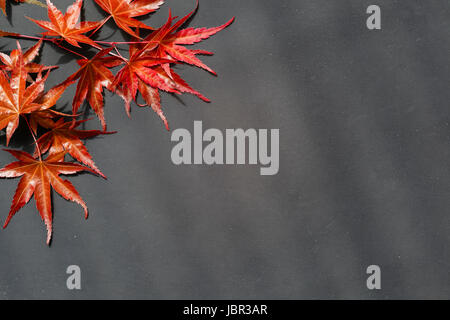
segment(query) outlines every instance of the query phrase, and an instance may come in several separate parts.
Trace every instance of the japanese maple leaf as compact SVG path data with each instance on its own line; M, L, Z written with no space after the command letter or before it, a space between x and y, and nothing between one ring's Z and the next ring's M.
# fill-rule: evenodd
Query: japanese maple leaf
M192 88L177 74L172 70L170 72L170 76L162 66L157 66L152 69L158 74L156 75L166 83L169 90L162 90L178 94L185 93L189 93L194 95L206 102L210 102L210 100L197 91ZM150 106L161 118L165 125L167 130L170 130L167 120L162 110L159 89L150 85L139 79L138 88L139 91L148 106ZM145 105L140 105L141 107Z
M216 75L214 71L203 63L203 62L195 56L199 51L190 50L182 45L191 45L205 40L229 26L234 21L234 17L222 26L211 28L189 28L177 31L192 15L196 11L194 10L183 18L173 24L174 19L170 11L168 21L160 28L149 35L145 40L147 43L142 50L145 51L149 51L152 56L156 58L172 59L202 68Z
M164 2L163 0L94 0L102 9L110 14L110 17L104 20L104 22L111 17L113 18L118 27L134 37L138 37L136 33L131 28L138 28L153 29L140 21L133 18L140 16L156 11Z
M0 69L6 71L11 71L17 67L18 60L20 55L22 54L24 64L25 62L26 71L29 73L36 73L47 70L51 69L58 68L57 66L43 66L39 64L31 62L38 56L40 48L42 44L42 39L35 44L35 45L29 48L23 55L19 43L17 43L18 49L12 51L9 56L1 52L0 53L0 61L5 65L0 65Z
M94 110L101 122L103 130L106 130L106 124L104 115L103 87L109 88L112 83L114 76L108 68L111 68L119 65L123 63L121 59L114 57L105 57L113 48L109 48L101 51L91 59L82 59L77 61L80 66L80 69L66 80L70 82L79 79L76 92L73 101L73 114L77 113L83 102L87 99L92 109Z
M160 88L167 91L171 91L171 89L157 74L152 68L152 67L170 62L169 60L162 59L158 59L141 54L141 55L134 54L136 49L132 44L129 49L130 53L130 58L121 70L117 73L111 86L111 90L116 91L124 99L126 104L125 107L129 116L130 114L130 102L135 99L138 89L139 80L143 81L149 85L156 88Z
M80 16L83 0L78 0L68 8L64 16L61 11L56 8L50 0L47 0L48 14L50 21L41 21L26 17L48 31L43 33L43 35L52 36L59 36L65 40L73 46L80 47L79 42L88 44L95 47L100 48L93 40L83 34L99 26L99 22L90 22L86 21L78 22Z
M48 109L54 106L65 90L71 83L63 83L53 88L44 94L44 85L49 73L48 71L43 78L38 76L37 80L27 87L27 79L28 73L21 53L19 55L18 61L15 69L12 70L10 79L2 72L0 72L0 130L6 128L7 146L11 138L18 126L20 117L34 112Z
M155 59L146 51L142 51L143 44L131 44L129 47L130 60L117 74L115 79L111 87L120 96L124 99L126 111L130 116L131 101L136 101L137 92L139 92L147 104L139 106L151 106L153 110L157 113L162 120L167 130L169 130L168 122L163 112L161 107L159 90L177 94L186 93L193 94L207 102L211 101L192 88L178 75L170 69L171 60Z
M48 156L46 160L36 159L29 154L22 151L6 150L19 160L12 163L0 170L0 178L11 178L22 177L19 183L13 199L10 211L4 226L5 229L12 218L24 205L28 203L34 194L37 208L42 219L45 223L47 228L47 244L49 244L52 236L52 216L51 187L65 199L79 204L84 210L85 216L87 219L88 212L88 208L74 187L69 181L60 179L59 175L63 174L66 175L75 174L84 171L94 171L76 163L63 162L65 153L61 153Z
M55 125L54 118L59 117L70 117L74 118L80 115L74 115L62 113L51 109L46 109L42 111L35 111L29 115L29 120L30 128L36 136L37 134L38 125L46 129L52 129Z
M114 132L107 132L96 130L76 130L75 128L88 120L83 120L72 122L65 122L63 118L62 118L56 122L51 130L39 138L37 142L42 153L46 153L48 151L50 155L58 154L65 151L78 161L90 167L98 174L104 178L106 178L103 174L97 167L94 162L86 147L80 139L88 139L103 134L111 134ZM38 149L36 149L35 156L38 156Z

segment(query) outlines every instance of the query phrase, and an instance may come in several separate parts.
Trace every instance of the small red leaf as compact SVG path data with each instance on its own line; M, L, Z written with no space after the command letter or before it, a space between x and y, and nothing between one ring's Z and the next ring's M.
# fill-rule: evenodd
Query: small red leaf
M95 42L83 34L98 27L100 23L98 22L89 22L83 21L79 23L78 21L80 17L81 9L84 0L78 0L67 9L66 14L63 15L61 11L56 8L50 0L47 0L48 14L50 21L33 20L32 18L26 17L48 31L43 33L44 35L51 36L59 36L75 47L79 47L79 42L88 44L95 47L100 48Z
M114 67L123 63L123 61L114 57L105 57L112 49L112 48L101 51L90 60L86 59L78 60L80 68L77 72L69 77L66 81L71 82L79 79L76 92L73 101L73 114L76 114L83 102L87 99L92 109L94 110L101 122L104 131L106 128L106 124L104 114L103 87L109 88L113 82L114 76L108 68Z
M163 0L95 0L96 3L113 18L118 27L134 37L138 38L138 35L130 28L136 28L153 29L138 20L133 18L140 16L156 11L164 2Z

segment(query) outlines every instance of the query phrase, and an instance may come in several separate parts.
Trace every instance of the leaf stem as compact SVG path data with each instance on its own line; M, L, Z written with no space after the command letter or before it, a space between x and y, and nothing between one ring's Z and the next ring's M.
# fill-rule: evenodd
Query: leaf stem
M31 134L33 138L38 152L39 159L42 163L42 156L40 148L35 135L32 129L26 116L27 115L22 115L26 122Z
M88 59L87 57L60 44L61 39L55 38L48 38L44 36L40 37L26 35L20 34L14 34L16 33L5 36L16 38L20 38L34 40L41 40L50 42L54 44L60 48L78 56L84 59ZM125 44L144 44L153 43L157 44L157 41L130 41L126 42L120 41L122 42L108 41L98 41L92 40L96 43L110 46L115 47L116 52L118 52L116 45ZM109 55L119 58L127 62L127 61L121 54L117 55L111 52L110 51ZM98 50L102 50L101 46L97 47L92 45L90 46ZM105 22L109 19L107 18Z
M72 53L84 59L88 59L87 57L77 52L63 46L59 43L59 39L51 39L54 44L60 48Z
M117 54L122 60L127 61L121 54L118 49L117 46L114 46L114 50L118 53Z
M89 36L89 38L90 38L108 21L110 20L108 19L112 18L112 16L111 14L110 16L102 20L99 26L94 30L92 32Z
M94 41L94 42L102 44L112 45L121 44L141 44L156 43L160 43L157 41L144 41L146 40L140 41L118 41L120 42L114 41L111 42L107 41L96 41L98 40Z

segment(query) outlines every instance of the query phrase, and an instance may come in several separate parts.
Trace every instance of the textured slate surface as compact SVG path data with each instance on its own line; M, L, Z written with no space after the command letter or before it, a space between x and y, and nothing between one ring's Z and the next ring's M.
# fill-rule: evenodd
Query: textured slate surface
M217 54L204 60L219 73L218 79L198 69L182 67L180 73L196 88L207 95L213 102L207 105L193 97L183 96L181 102L166 94L162 99L172 128L192 128L194 120L202 120L205 128L280 128L280 173L275 177L260 177L257 167L237 166L174 166L169 159L172 144L159 119L149 110L134 108L131 121L126 117L121 99L106 93L106 115L110 130L119 130L118 135L90 140L87 146L109 180L104 181L91 175L80 175L72 179L90 208L91 217L85 222L80 208L54 195L54 241L49 249L45 244L45 231L33 201L17 215L7 229L0 232L0 299L47 298L233 299L366 298L449 298L450 236L449 194L450 190L449 100L450 5L444 1L377 1L383 11L383 31L371 32L365 28L367 1L204 0L191 26L216 26L236 15L237 20L230 28L200 46ZM24 15L44 19L46 10L28 5L11 5L11 23L0 16L0 28L31 34L40 32ZM49 84L55 84L76 69L74 58L46 45L42 53L42 62L49 64L59 60L64 65L50 77ZM176 15L185 15L194 5L194 1L168 0L166 5L148 21L156 27L166 20L169 5ZM382 291L370 292L365 287L365 269L371 263L382 267ZM65 286L67 265L78 264L82 270L82 291L68 291ZM0 213L6 217L17 181L7 180L0 182ZM98 19L103 15L91 0L85 3L85 18ZM24 130L13 147L29 149L30 140ZM108 25L100 36L120 40L122 36ZM10 50L15 44L11 39L0 39L1 50ZM73 87L61 102L69 110ZM7 154L0 152L0 163L4 165L13 159ZM71 1L57 0L56 5L64 9ZM28 41L20 41L25 48L32 44Z

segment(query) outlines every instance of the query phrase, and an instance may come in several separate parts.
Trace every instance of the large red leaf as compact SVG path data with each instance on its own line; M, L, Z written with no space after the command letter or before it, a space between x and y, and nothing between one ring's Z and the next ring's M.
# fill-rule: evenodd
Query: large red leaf
M52 215L51 192L51 187L66 200L72 201L77 203L83 208L86 219L88 214L88 208L72 184L68 180L63 180L58 176L62 174L69 175L84 171L94 171L81 165L67 162L63 162L65 153L61 153L49 156L46 160L36 159L27 153L22 151L6 150L19 160L12 163L0 170L0 178L11 178L22 177L19 183L13 199L9 214L4 226L5 229L12 218L24 205L28 203L34 194L37 208L42 219L45 223L47 228L47 244L49 244L52 236Z

